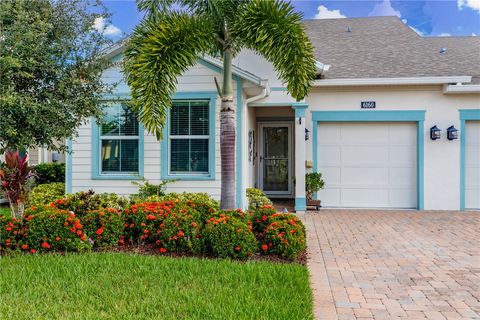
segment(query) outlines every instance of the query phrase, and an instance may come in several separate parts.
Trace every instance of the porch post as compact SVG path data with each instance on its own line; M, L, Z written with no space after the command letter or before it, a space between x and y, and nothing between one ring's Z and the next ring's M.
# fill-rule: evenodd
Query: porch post
M295 182L295 212L305 212L306 210L305 176L305 154L306 144L305 140L306 118L305 116L308 105L304 102L292 103L292 106L295 112Z

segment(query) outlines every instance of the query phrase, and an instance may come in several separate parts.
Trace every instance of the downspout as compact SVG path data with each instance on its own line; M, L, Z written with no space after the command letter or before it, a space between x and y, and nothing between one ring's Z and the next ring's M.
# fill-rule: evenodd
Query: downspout
M252 102L265 98L269 96L271 92L271 90L268 83L268 80L262 80L263 83L262 84L263 89L261 93L257 95L251 97L245 100L247 107L249 103Z

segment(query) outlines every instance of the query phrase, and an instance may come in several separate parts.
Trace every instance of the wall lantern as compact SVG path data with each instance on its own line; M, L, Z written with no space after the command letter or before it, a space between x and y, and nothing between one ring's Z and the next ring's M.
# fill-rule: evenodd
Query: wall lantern
M458 139L458 131L453 125L448 128L447 129L447 136L448 140L453 140Z
M306 127L305 129L305 141L308 141L310 136L310 132Z
M436 125L430 128L430 136L431 140L435 140L440 139L441 135L441 129L439 129Z

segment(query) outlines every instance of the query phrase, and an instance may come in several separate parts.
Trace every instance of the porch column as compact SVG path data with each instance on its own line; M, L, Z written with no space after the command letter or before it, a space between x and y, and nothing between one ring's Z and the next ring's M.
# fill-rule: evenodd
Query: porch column
M305 212L306 210L305 174L305 156L306 144L305 140L306 118L305 116L308 105L304 102L292 103L292 106L295 112L295 160L295 170L294 174L295 178L295 212Z

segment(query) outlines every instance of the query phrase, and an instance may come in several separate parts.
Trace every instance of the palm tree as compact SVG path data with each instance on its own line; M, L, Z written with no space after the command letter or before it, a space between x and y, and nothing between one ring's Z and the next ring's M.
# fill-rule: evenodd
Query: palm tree
M302 15L295 13L291 4L277 0L136 0L140 10L145 12L145 18L134 30L125 50L124 70L127 82L131 88L132 104L145 128L160 140L167 112L172 102L171 98L176 92L177 78L197 63L199 58L206 55L223 58L223 86L215 81L218 93L221 98L220 128L221 132L221 208L232 210L235 206L234 198L235 156L235 125L234 118L235 110L232 85L232 60L239 51L244 48L253 50L271 62L281 78L287 85L288 93L298 101L305 97L315 76L315 63L312 46L301 23Z

